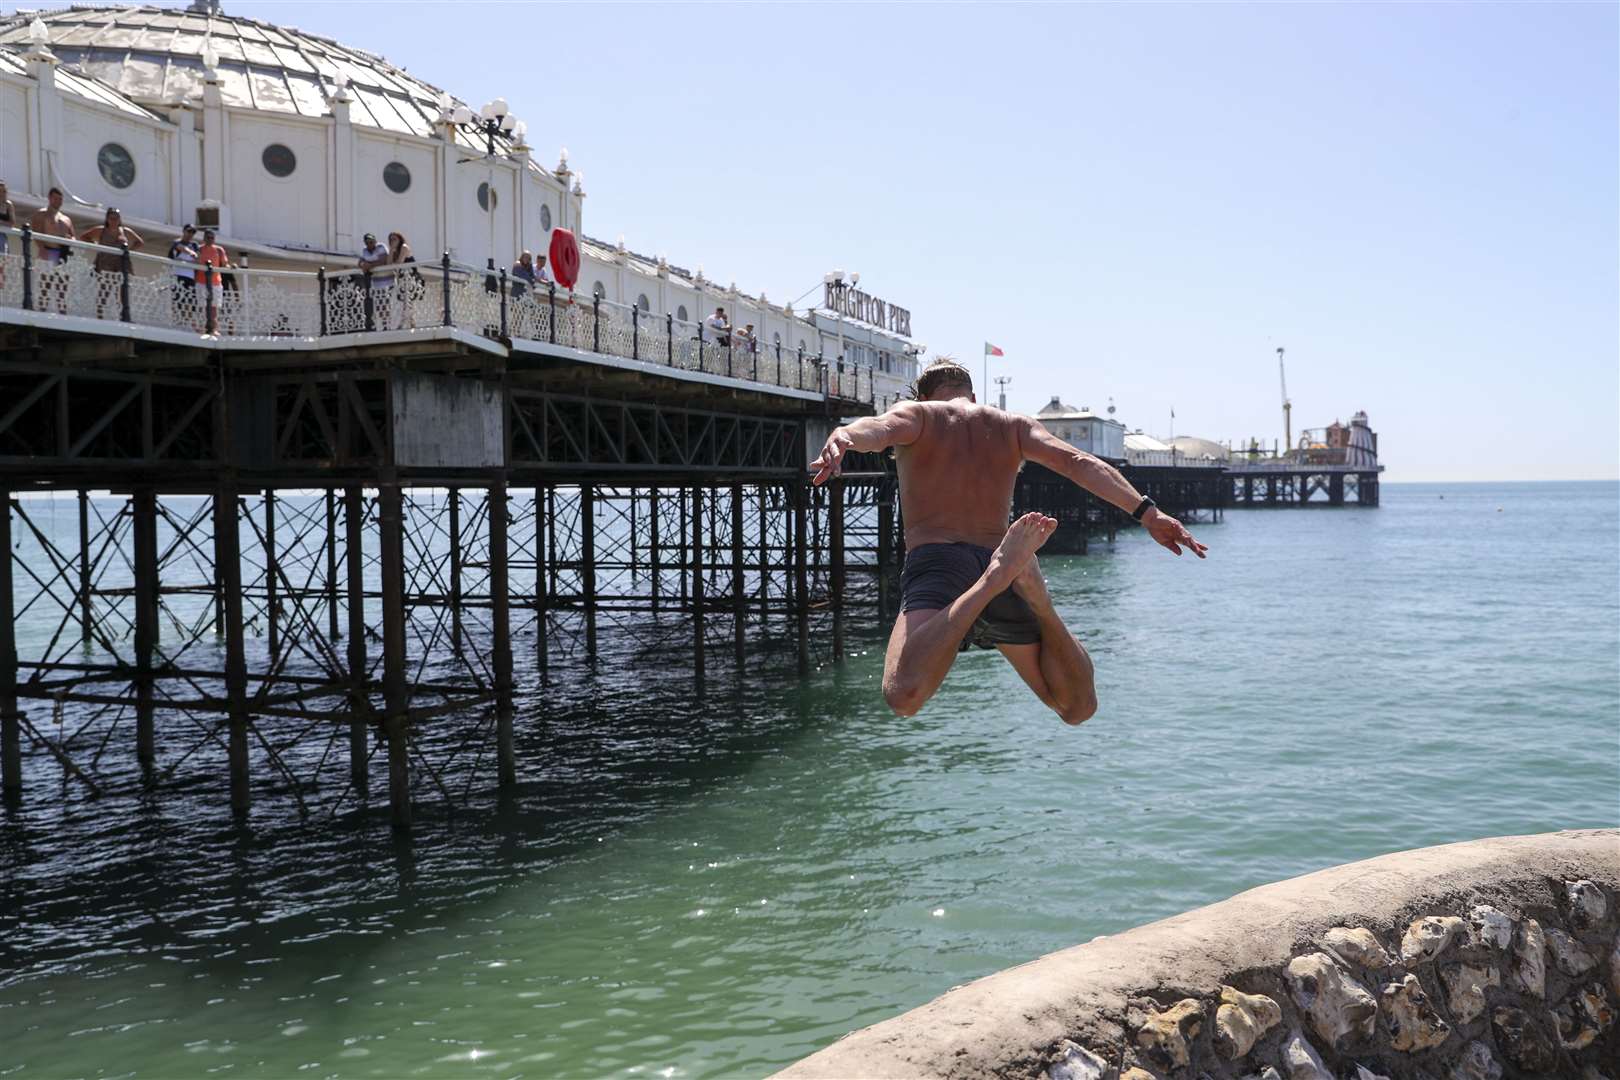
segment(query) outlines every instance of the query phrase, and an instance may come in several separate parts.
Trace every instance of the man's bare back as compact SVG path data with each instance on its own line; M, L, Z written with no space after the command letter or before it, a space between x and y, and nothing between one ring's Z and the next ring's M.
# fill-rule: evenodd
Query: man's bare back
M921 433L915 441L895 448L906 542L908 550L932 543L966 542L994 548L1006 534L1017 473L1024 459L1013 414L962 399L909 403L920 419Z
M969 373L954 362L936 362L918 381L919 401L901 402L880 416L864 418L833 430L811 468L817 485L839 474L844 453L895 449L908 552L901 583L902 603L885 655L884 699L898 715L913 716L938 689L960 651L973 646L998 649L1041 701L1069 725L1083 723L1098 708L1090 656L1064 625L1047 590L1034 554L1056 530L1056 520L1033 512L1008 525L1014 486L1022 461L1035 461L1138 519L1155 541L1179 556L1185 548L1204 558L1205 550L1177 520L1156 510L1113 466L1054 437L1036 420L974 403Z

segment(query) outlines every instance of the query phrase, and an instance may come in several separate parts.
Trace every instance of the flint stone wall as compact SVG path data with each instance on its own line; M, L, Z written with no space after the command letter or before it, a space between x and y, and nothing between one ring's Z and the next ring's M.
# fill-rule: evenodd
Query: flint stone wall
M848 1036L778 1074L784 1078L929 1077L1025 1077L1052 1080L1168 1080L1173 1077L1272 1080L1511 1080L1541 1076L1620 1080L1620 830L1595 830L1481 840L1388 855L1257 888L1216 904L1056 953L955 989L926 1005Z

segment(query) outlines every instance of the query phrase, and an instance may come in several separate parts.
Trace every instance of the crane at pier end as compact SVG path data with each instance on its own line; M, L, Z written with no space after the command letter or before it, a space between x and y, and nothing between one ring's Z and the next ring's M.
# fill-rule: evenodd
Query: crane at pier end
M1284 363L1284 348L1280 346L1276 349L1279 365L1279 373L1281 388L1282 407L1285 430L1283 445L1285 453L1292 449L1291 430L1291 402L1288 397L1286 385L1286 373Z

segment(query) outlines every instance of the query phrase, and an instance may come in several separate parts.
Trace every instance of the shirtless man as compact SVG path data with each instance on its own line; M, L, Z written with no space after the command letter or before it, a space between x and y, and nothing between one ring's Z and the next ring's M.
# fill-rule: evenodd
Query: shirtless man
M67 278L64 263L69 256L70 249L66 245L54 244L36 239L36 252L43 264L40 276L41 309L49 305L51 294L55 294L59 313L66 313ZM55 236L75 239L75 234L71 221L61 209L64 196L60 188L49 188L47 204L30 215L29 225L35 236Z
M960 649L997 647L1037 696L1065 722L1076 726L1092 716L1097 707L1091 659L1058 617L1034 555L1056 529L1057 520L1032 512L1007 525L1017 473L1026 459L1046 467L1139 519L1154 540L1179 556L1184 547L1203 558L1207 548L1135 490L1115 468L1051 435L1036 420L976 404L969 371L945 358L930 365L917 380L918 400L899 403L879 417L862 418L833 431L812 467L817 485L840 473L843 455L848 451L873 452L895 446L907 553L902 579L902 608L888 644L883 681L884 698L897 715L913 716L939 688Z

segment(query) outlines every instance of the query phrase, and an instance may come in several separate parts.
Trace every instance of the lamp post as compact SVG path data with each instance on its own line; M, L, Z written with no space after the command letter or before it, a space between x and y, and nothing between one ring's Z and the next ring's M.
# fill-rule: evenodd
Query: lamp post
M844 320L843 311L845 291L858 285L860 277L859 272L853 272L848 275L848 283L845 282L846 274L842 269L835 269L824 275L824 284L827 288L829 305L837 318L838 348L837 361L841 375L845 350Z
M483 136L487 145L484 160L486 165L485 198L484 208L489 220L489 259L495 258L495 215L497 200L494 178L493 163L496 157L496 137L520 143L526 132L526 125L512 114L504 98L497 97L483 106L476 115L466 104L458 104L449 112L448 121L470 136Z

